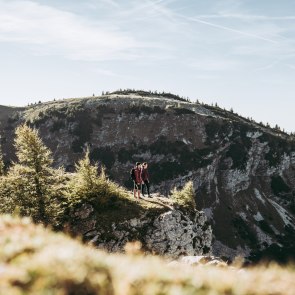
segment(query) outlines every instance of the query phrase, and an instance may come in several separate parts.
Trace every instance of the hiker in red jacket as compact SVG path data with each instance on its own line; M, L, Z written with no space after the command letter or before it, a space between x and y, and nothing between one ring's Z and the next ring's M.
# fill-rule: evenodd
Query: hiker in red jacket
M141 163L137 162L136 165L136 167L131 170L131 177L134 183L134 198L136 198L136 192L139 200L140 199L141 185L143 181L142 182L141 173Z
M145 163L143 163L141 171L142 187L142 194L144 198L145 188L146 186L148 195L149 199L150 197L150 182L148 169L148 165L145 161Z

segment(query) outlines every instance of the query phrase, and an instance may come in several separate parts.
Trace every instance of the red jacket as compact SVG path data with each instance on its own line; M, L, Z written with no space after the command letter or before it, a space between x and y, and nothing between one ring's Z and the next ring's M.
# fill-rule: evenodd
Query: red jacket
M141 173L141 169L135 168L134 170L135 178L135 182L138 183L142 183Z

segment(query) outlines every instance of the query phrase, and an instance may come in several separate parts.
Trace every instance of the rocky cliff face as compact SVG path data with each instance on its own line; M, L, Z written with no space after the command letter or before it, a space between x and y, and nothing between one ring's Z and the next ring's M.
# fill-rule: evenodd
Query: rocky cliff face
M164 212L160 212L151 215L148 209L141 215L128 217L122 221L113 221L107 226L101 224L101 220L97 216L94 207L88 204L83 206L73 214L71 228L73 233L83 234L84 239L90 242L99 248L108 250L110 252L122 252L128 242L139 241L142 243L142 251L172 258L177 258L183 256L189 255L193 256L197 255L210 254L212 249L212 231L203 212L197 211L191 214L186 213L172 206L165 206ZM159 204L163 204L160 199L154 197L151 202L156 202Z
M22 121L26 121L40 129L41 135L45 142L53 151L56 166L64 165L68 171L73 170L75 161L80 157L86 145L90 145L92 160L105 164L111 178L130 188L129 172L135 161L146 161L150 163L150 172L152 176L152 190L167 194L174 187L182 187L187 180L192 180L195 186L198 209L203 209L212 225L214 238L213 254L229 258L240 255L256 259L263 255L273 256L278 259L284 259L286 255L294 253L295 239L295 205L293 192L295 184L295 144L293 138L281 132L270 129L219 108L157 96L148 96L114 94L105 96L80 99L73 99L43 104L28 108L7 120L2 121L2 142L6 161L13 159L12 137L15 126ZM162 220L178 220L172 212Z

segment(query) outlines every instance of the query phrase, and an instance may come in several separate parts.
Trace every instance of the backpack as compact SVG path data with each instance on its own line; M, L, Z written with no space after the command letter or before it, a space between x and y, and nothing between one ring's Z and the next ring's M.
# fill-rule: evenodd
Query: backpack
M136 178L135 173L135 168L132 168L130 172L130 176L131 180L135 181Z

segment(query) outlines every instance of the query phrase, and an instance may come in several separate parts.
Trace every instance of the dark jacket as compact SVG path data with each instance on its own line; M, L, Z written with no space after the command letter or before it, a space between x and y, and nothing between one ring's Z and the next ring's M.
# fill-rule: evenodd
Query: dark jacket
M149 181L149 174L148 169L143 168L141 171L141 177L142 181Z

